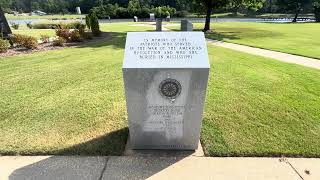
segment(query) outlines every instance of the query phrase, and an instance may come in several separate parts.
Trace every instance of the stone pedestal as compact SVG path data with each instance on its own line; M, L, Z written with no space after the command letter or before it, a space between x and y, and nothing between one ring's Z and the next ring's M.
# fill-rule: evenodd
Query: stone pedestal
M193 31L193 24L188 20L181 20L181 31Z
M150 20L153 21L155 20L155 14L154 13L150 13Z
M134 22L138 22L138 17L136 16L134 16Z
M162 31L162 19L157 19L156 22L156 31Z
M194 150L198 148L202 118L210 66L209 63L206 42L203 32L129 32L127 35L123 68L123 74L127 107L131 147L134 149L167 149Z

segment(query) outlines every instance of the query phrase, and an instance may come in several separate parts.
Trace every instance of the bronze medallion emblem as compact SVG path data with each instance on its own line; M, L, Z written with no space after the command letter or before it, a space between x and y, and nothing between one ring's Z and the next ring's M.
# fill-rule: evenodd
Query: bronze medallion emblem
M181 85L178 81L174 79L169 78L164 80L160 83L159 88L160 94L164 97L168 98L169 99L174 99L180 95L181 91Z

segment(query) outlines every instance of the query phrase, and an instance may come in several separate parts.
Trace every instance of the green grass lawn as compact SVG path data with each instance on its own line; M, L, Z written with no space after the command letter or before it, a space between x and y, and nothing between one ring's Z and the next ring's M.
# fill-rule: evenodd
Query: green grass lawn
M125 41L126 31L142 31L155 29L151 27L138 26L133 23L114 23L102 25L102 30L112 32L112 39L107 41L76 48L69 48L15 57L0 57L0 154L74 154L97 155L120 155L124 148L127 137L128 129L121 68ZM320 120L319 110L320 106L320 71L225 49L209 45L209 56L212 69L210 75L201 139L206 154L210 156L252 156L271 155L310 156L320 157Z
M20 25L18 30L16 30L12 28L10 29L12 29L12 33L15 34L21 34L36 37L34 38L40 39L41 35L47 35L51 37L54 37L55 35L55 30L53 29L30 29L26 27L28 26L24 25Z
M142 26L138 24L139 25L132 23L114 23L110 24L101 24L102 31L103 30L110 32L120 32L135 31L139 31L152 30L155 28ZM41 35L47 35L51 37L52 37L56 36L55 31L54 29L30 29L25 25L20 25L18 30L15 30L12 28L11 27L13 34L20 34L32 36L38 38L36 39L40 39Z
M94 154L117 155L121 154L125 144L127 135L127 126L121 67L122 66L123 50L125 42L125 31L130 30L142 31L147 29L146 27L128 26L119 23L113 26L102 25L102 30L109 31L118 31L112 34L113 38L102 43L76 48L67 48L63 50L57 50L16 57L0 57L0 82L1 86L0 93L0 153L7 154Z
M310 69L297 65L288 64L273 60L213 46L209 46L209 55L211 62L211 71L207 94L206 105L203 125L201 139L206 154L212 156L272 156L276 155L314 157L320 157L320 144L319 140L320 136L320 70Z
M320 23L294 23L296 24L288 23L255 23L233 22L226 22L224 23L211 23L212 33L208 33L207 36L209 38L221 40L229 42L241 44L273 50L282 52L316 58L320 59ZM193 27L197 30L203 30L203 23L195 23ZM169 26L168 28L175 30L180 28L179 24L175 26Z

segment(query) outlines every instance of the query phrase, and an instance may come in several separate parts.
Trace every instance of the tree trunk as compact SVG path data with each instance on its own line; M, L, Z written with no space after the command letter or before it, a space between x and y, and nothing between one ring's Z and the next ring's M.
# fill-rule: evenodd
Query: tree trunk
M296 12L295 16L292 22L297 22L297 19L299 12Z
M314 12L316 20L316 22L320 22L320 7L314 7Z
M297 19L300 11L300 7L299 6L296 10L295 16L292 22L297 22Z
M209 29L210 31L210 21L213 5L211 1L208 1L207 6L207 10L205 24L203 31L204 32L208 31Z

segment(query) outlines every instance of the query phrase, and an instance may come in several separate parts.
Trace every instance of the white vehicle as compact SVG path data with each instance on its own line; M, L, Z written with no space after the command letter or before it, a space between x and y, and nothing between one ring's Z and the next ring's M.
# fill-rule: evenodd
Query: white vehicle
M32 14L35 14L40 16L47 15L47 13L37 10L35 11L33 11Z

